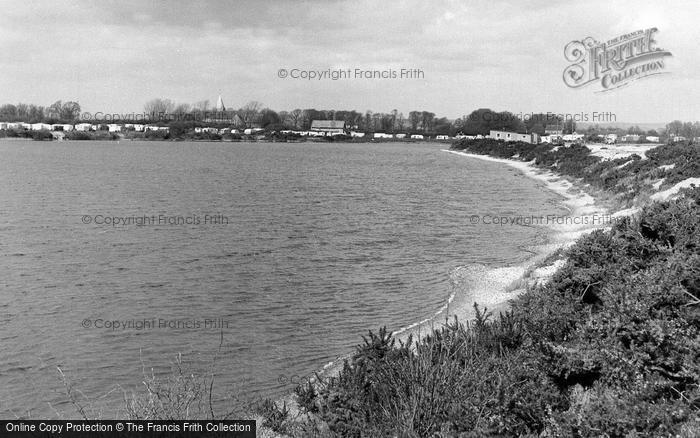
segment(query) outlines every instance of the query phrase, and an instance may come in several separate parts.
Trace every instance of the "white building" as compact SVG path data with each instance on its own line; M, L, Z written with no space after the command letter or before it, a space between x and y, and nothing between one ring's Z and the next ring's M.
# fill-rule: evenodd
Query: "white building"
M52 126L48 124L42 123L35 123L30 125L30 129L34 131L45 130L51 130L52 128Z
M424 136L419 134L413 134L412 136L411 134L411 139L422 140L424 139Z
M622 136L621 141L626 142L638 142L640 139L640 135L632 134L629 134Z
M437 137L436 135L436 140L448 140L451 138L447 135L438 135Z
M89 131L92 129L92 125L88 123L81 123L75 125L75 130L78 131L84 132L85 131Z
M605 137L605 143L608 144L615 144L617 141L617 135L615 134L607 134Z
M488 137L495 140L500 140L508 142L515 141L519 141L527 143L536 144L539 142L539 136L534 133L528 134L524 134L505 131L501 131L491 130Z
M580 141L583 140L584 136L583 134L578 134L574 133L572 134L567 134L560 137L565 141L570 142Z
M404 133L399 133L394 136L398 139L402 139L406 138L406 134Z
M317 131L322 132L327 135L341 135L346 133L348 128L345 121L339 120L313 120L310 129L312 131Z
M74 130L73 129L73 125L69 124L52 124L51 126L51 130L56 131L62 131L66 132Z
M660 140L659 136L646 136L646 140L649 142L656 143L658 143Z
M350 135L354 138L361 138L365 136L365 133L361 132L359 132L351 131Z
M111 132L121 132L122 130L122 126L118 124L108 124L108 131Z
M373 138L378 139L389 139L393 138L393 134L381 133L374 133Z

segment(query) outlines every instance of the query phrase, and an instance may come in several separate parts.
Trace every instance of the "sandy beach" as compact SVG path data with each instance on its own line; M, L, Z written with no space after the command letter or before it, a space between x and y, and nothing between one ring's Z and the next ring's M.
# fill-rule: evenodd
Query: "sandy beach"
M545 282L565 261L559 260L548 266L536 267L543 260L558 249L572 245L579 237L596 229L609 227L616 218L634 212L630 210L611 213L591 196L566 179L551 172L538 168L532 163L448 150L443 151L467 158L500 163L517 169L526 176L542 183L544 188L561 196L562 204L569 212L568 216L542 225L551 229L548 243L531 248L536 254L521 265L489 269L472 266L459 268L455 274L457 283L462 285L449 309L449 318L456 316L463 321L474 318L473 304L478 303L480 307L486 307L495 314L508 308L508 301L524 291L527 284L540 283Z

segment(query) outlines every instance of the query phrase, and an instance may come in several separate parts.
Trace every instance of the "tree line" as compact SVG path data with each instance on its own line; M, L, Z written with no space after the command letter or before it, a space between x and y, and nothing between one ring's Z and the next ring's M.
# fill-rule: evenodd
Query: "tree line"
M239 108L222 110L216 108L207 100L191 103L177 103L169 99L156 98L145 103L142 116L147 116L146 122L159 123L185 130L192 126L234 126L238 128L262 128L266 130L310 130L313 120L329 120L344 121L349 129L362 132L415 133L434 135L488 135L491 130L544 134L553 127L565 134L576 132L577 125L574 120L555 113L537 113L524 116L505 111L499 112L486 108L481 108L454 120L436 116L434 112L414 110L405 115L395 109L388 112L345 110L319 110L312 108L303 109L297 108L290 111L276 111L257 101L251 101ZM47 123L74 123L82 121L97 123L139 123L134 114L109 114L109 120L81 120L81 106L76 101L59 101L45 107L32 104L5 104L0 106L0 121L6 122ZM689 139L700 137L700 122L685 122L674 120L666 125L665 130L660 133L655 130L644 131L636 125L625 129L590 125L583 132L588 134L608 132L623 134L683 136Z

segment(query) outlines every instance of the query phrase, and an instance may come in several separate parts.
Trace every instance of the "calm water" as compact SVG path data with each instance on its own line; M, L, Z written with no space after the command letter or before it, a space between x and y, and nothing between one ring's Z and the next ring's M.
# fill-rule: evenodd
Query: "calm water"
M471 214L544 214L558 211L555 197L512 169L441 152L442 145L400 144L357 145L96 142L50 143L1 141L0 152L0 416L76 417L66 400L56 367L60 366L75 385L107 419L118 415L122 390L139 389L143 370L166 374L179 352L192 372L215 371L218 398L234 387L257 395L276 396L290 390L292 376L305 376L353 348L367 331L385 325L393 331L431 315L444 304L451 291L449 275L456 267L473 263L500 266L523 262L529 255L527 248L545 239L542 229L522 226L475 226L468 223ZM95 224L108 217L150 218L161 214L165 224ZM178 216L192 224L168 224ZM113 321L130 324L127 328L107 326ZM223 334L223 342L217 360L212 362Z

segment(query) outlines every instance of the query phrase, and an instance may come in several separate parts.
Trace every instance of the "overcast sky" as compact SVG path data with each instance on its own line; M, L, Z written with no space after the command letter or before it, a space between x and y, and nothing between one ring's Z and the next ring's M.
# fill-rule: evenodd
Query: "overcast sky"
M700 36L700 1L580 1L576 2L536 1L222 1L0 1L0 103L30 103L49 105L57 100L77 100L86 112L141 112L146 101L156 97L189 103L209 99L214 104L219 94L229 108L237 108L254 99L277 111L298 108L371 110L377 112L426 110L455 119L480 107L517 112L591 113L609 111L615 113L618 121L642 123L700 119L700 50L696 49ZM565 44L590 36L600 41L648 27L657 27L656 44L674 55L666 60L666 74L642 79L620 89L600 94L595 86L572 89L563 84L562 73L569 63L564 57ZM346 69L398 70L405 68L423 69L423 79L360 79L311 81L277 77L280 68L311 70Z

